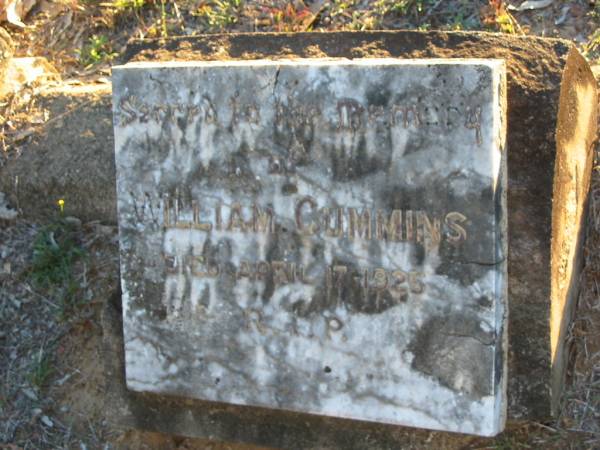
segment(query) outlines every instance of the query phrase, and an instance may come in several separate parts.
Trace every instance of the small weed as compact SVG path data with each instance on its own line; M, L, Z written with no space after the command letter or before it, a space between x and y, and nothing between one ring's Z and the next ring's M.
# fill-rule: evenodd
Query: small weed
M101 62L112 60L118 53L113 52L106 36L102 35L100 36L94 35L89 38L88 45L84 46L82 50L79 53L80 59L80 63L85 67L91 66Z
M351 17L351 22L347 25L347 29L363 31L368 30L373 30L381 27L382 21L382 17L367 11L361 10L353 10Z
M31 280L36 288L45 290L52 296L58 297L61 301L60 307L62 312L75 304L78 287L74 274L74 263L86 254L76 243L73 226L61 219L40 230L34 242L32 265L30 273Z
M74 260L83 254L82 250L76 245L74 240L71 235L71 227L66 223L62 221L57 222L42 229L36 238L34 245L32 276L33 280L37 287L47 288L53 285L60 285L71 278L71 271Z
M330 11L329 13L331 17L334 17L346 13L348 8L354 7L355 1L353 0L333 0L330 5Z
M45 385L49 378L52 373L51 359L48 353L44 352L43 348L40 349L38 353L33 362L33 365L29 373L29 380L31 384L39 389Z
M205 20L210 31L219 31L237 23L239 17L243 8L243 0L214 0L203 4L192 14Z
M504 0L490 0L488 6L482 10L483 14L482 22L487 28L510 34L514 34L519 30L519 26L516 20L507 10L503 1Z
M306 31L310 29L310 24L314 17L310 10L305 7L297 9L292 3L288 3L285 8L270 8L269 10L275 30L281 32L302 31Z
M382 0L378 0L373 5L377 14L381 16L388 14L396 14L402 16L407 15L414 10L418 14L422 14L424 7L424 0L404 0L400 1Z

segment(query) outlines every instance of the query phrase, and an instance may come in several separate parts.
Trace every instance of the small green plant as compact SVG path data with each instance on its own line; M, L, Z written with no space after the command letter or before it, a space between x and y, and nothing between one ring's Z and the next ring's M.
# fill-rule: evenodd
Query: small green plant
M409 14L413 8L420 14L423 10L423 1L416 0L389 1L391 0L377 0L373 5L377 14L383 16L387 14L394 13L403 16Z
M381 23L381 17L376 16L368 12L356 10L352 12L351 21L349 25L349 29L362 31L375 29L379 27Z
M112 60L118 53L113 52L106 36L102 35L93 35L89 38L88 42L79 53L81 64L85 67L91 66L98 63Z
M489 5L482 9L482 24L489 29L509 34L514 34L521 30L516 20L506 8L505 3L501 0L489 0Z
M29 380L31 384L39 389L45 385L49 378L52 373L52 368L50 355L44 351L43 346L39 351L33 362L31 369L29 373Z
M329 14L331 17L335 17L339 15L343 14L347 12L348 8L355 6L355 0L333 0L329 5L330 10Z
M36 238L34 245L32 273L32 277L36 286L42 288L48 288L52 286L61 285L70 278L73 264L76 259L84 253L76 244L72 236L70 225L62 220L60 220L42 229Z
M74 226L61 218L41 230L34 241L32 262L30 276L34 286L38 289L43 289L51 296L57 298L60 302L61 314L76 304L78 285L74 272L74 267L77 260L85 256L85 251L76 243Z
M231 25L235 24L238 20L243 8L243 0L214 0L203 4L192 14L198 17L203 18L206 22L210 30L214 30L216 31L224 29Z

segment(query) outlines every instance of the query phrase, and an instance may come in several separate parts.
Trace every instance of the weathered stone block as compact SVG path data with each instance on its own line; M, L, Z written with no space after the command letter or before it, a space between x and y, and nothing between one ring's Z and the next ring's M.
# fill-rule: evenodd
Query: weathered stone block
M570 322L577 292L584 213L586 208L592 159L592 146L596 137L597 97L596 83L588 65L571 43L561 40L478 33L415 32L401 32L210 35L193 38L133 42L128 49L127 60L212 60L309 57L400 57L499 58L504 60L507 68L508 226L510 244L508 258L510 316L508 370L508 416L515 419L531 418L546 419L558 408L565 376L566 354L564 350L565 331ZM551 286L551 280L562 278L562 292ZM561 136L570 136L568 147ZM567 197L571 198L569 209L564 202ZM569 222L569 232L561 232ZM568 165L564 161L571 161L578 166Z
M486 435L497 434L505 424L506 324L505 83L503 62L490 60L364 60L329 60L132 64L113 68L113 93L127 385L130 389L231 403L270 407L342 417Z

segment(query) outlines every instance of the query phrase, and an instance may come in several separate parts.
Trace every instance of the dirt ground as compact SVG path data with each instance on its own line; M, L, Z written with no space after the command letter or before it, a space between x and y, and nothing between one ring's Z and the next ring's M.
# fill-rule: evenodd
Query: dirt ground
M7 213L0 195L0 449L76 448L169 449L248 449L248 445L221 443L130 430L124 431L113 428L104 414L103 388L106 382L100 352L102 340L100 317L103 304L118 293L118 244L116 228L97 222L84 223L61 214L61 205L56 205L56 220L30 223ZM30 12L21 16L26 28L5 24L11 39L0 38L8 52L20 56L44 56L56 70L57 76L74 84L101 82L110 75L110 63L118 57L130 37L164 37L223 31L288 31L352 29L462 29L561 37L575 41L591 63L600 64L600 2L588 1L529 2L539 8L521 11L515 10L523 1L408 0L404 1L245 1L237 0L203 1L118 0L113 2L32 0ZM466 438L460 448L511 449L515 448L600 449L600 247L600 165L593 172L581 294L569 337L571 352L567 388L560 417L550 423L516 423L495 439ZM35 107L35 89L31 86L0 101L0 159L21 146L32 123L46 120Z
M9 26L16 56L42 56L47 58L65 78L75 77L81 80L109 74L110 63L123 51L129 38L162 37L229 31L304 31L406 29L482 30L565 38L574 41L590 60L598 60L600 56L600 3L596 0L542 1L464 0L277 0L273 1L257 0L117 0L113 1L73 0L10 0L32 7L23 17L26 28Z

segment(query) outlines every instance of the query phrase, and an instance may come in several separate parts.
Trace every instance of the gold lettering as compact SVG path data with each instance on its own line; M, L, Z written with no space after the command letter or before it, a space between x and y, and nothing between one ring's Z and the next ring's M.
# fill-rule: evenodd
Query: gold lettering
M401 210L393 210L388 219L385 218L385 212L381 210L377 210L376 217L376 237L379 241L384 239L389 240L398 241L402 240L402 219Z
M190 261L191 269L192 276L203 277L207 276L207 272L202 271L198 270L198 266L204 266L204 258L202 255L192 256L191 257L191 263Z
M256 232L270 233L274 232L273 212L270 207L263 211L256 203L253 207L253 230Z
M204 121L207 123L217 123L217 113L209 97L205 95L201 99L201 104L204 111Z
M271 265L273 272L273 280L274 284L285 284L289 283L288 275L285 269L286 267L286 263L282 261L271 261Z
M388 278L385 269L381 268L376 268L373 272L372 284L374 289L380 291L385 290L388 286Z
M401 284L405 282L406 282L406 273L400 270L395 270L393 271L392 272L392 276L394 279L396 283L394 284Z
M248 278L252 278L251 265L248 261L244 260L241 260L239 268L237 272L237 278L239 279L244 277Z
M328 208L322 208L321 212L322 212L324 219L326 232L327 236L334 237L341 237L343 233L343 212L342 208L337 208L334 210L336 214L335 227L332 228L330 224L331 220L331 210Z
M181 211L181 207L178 188L175 192L174 207L175 210L174 215L174 223L172 223L173 228L184 229L188 229L192 227L192 222L184 220L179 220L179 216Z
M405 218L406 236L406 240L410 242L413 238L413 212L412 210L409 210L405 211Z
M392 280L389 288L391 292L401 296L407 295L408 291L406 287L402 285L406 282L407 278L407 274L400 270L394 270L391 274Z
M138 115L139 101L135 96L129 96L120 101L120 105L121 126L127 125L137 119Z
M236 228L240 231L245 231L245 223L242 217L241 206L239 203L234 203L231 207L228 225L227 227L227 231L231 231Z
M295 270L296 275L295 275L300 282L306 284L314 284L314 281L306 277L305 268L303 265L298 265L296 271Z
M163 205L163 216L164 226L167 228L171 226L170 219L170 202L168 194L164 194Z
M191 221L183 220L176 220L174 227L178 229L188 229L192 228L192 223Z
M194 200L192 203L193 214L192 227L199 230L206 231L211 231L212 227L212 224L208 222L201 222L199 217L200 213L200 210L198 202Z
M371 239L371 215L369 210L365 208L360 216L355 208L348 208L349 220L349 229L348 231L350 239L354 239L356 233L357 234L364 239L369 240Z
M419 243L423 244L424 242L424 231L422 226L420 226L420 222L421 212L423 211L415 211L416 225L415 233L416 239L415 239L417 243Z
M337 105L338 121L338 129L346 128L349 129L358 129L362 124L362 115L364 111L364 108L356 99L346 98L338 101Z
M441 229L440 220L434 217L431 221L424 211L419 211L417 217L417 226L420 231L421 240L419 242L425 243L425 238L422 234L426 234L428 241L428 247L431 249L436 248L439 244L441 240Z
M208 275L212 277L215 277L219 275L220 271L220 269L218 265L211 265L213 266L208 266Z
M305 228L302 218L302 209L305 204L307 204L313 209L317 207L316 201L310 196L306 196L299 200L296 205L295 214L296 224L298 231L307 235L311 235L318 231L318 225L312 224Z
M467 236L467 231L458 223L464 223L468 218L462 214L458 212L451 212L446 215L445 220L445 224L454 232L448 234L447 238L449 242L456 243L466 240Z
M466 112L466 116L465 127L469 129L474 129L476 134L476 140L477 144L481 145L482 141L481 128L481 108L482 107L478 106L474 108L474 111L471 107L467 107Z
M369 269L365 267L362 271L362 298L364 303L367 304L369 299Z
M263 261L259 261L256 265L256 279L261 281L266 279L268 274L270 270L270 266L268 262Z
M287 271L290 284L291 283L295 283L296 279L296 264L292 262L287 264Z
M422 121L420 113L416 106L408 106L394 105L392 108L392 124L395 125L399 124L400 122L397 117L399 113L402 115L402 121L404 128L408 128L408 126L412 124L413 120L416 127L422 125Z

